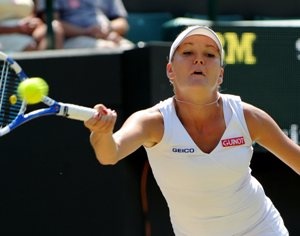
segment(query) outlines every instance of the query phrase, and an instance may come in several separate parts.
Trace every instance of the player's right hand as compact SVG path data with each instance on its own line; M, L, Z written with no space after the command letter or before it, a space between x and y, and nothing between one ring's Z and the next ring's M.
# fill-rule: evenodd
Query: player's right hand
M117 117L117 113L113 110L110 109L106 107L102 104L98 104L93 108L98 111L95 116L84 122L84 125L92 132L107 134L108 133L113 133L113 132Z

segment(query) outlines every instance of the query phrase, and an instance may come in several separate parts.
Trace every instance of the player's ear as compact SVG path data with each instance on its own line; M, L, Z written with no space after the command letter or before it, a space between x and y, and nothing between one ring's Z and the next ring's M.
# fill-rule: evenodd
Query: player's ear
M218 80L218 84L221 85L223 83L224 69L225 68L221 68L221 69Z
M174 83L173 82L174 73L173 68L171 63L168 63L166 66L166 72L167 76L169 79L170 83Z
M218 83L220 86L223 82L223 77L221 75L218 79Z

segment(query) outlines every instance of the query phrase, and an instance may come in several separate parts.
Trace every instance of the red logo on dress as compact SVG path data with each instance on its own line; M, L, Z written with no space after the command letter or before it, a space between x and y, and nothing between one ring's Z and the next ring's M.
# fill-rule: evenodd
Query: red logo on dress
M245 144L244 137L234 137L236 138L232 138L221 140L223 148L224 147L237 146Z

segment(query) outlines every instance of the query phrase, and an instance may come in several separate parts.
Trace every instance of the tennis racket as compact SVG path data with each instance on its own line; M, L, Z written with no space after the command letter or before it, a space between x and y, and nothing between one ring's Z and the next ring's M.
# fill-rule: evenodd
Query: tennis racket
M41 102L45 104L47 107L35 109L25 114L27 107L26 101L21 99L21 98L17 93L17 89L20 83L28 78L27 76L21 67L15 60L4 53L0 51L0 123L0 137L8 133L23 124L33 119L44 116L53 115L60 116L81 121L86 121L98 112L94 109L77 105L58 102L48 96L44 96Z

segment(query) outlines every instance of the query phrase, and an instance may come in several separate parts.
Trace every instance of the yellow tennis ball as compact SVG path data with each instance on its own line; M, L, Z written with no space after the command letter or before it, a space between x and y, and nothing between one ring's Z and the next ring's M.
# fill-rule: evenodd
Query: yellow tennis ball
M20 83L18 87L18 93L22 99L23 99L29 104L35 104L41 102L44 96L48 95L49 88L47 83L46 82L46 81L39 77L35 77L24 80Z

